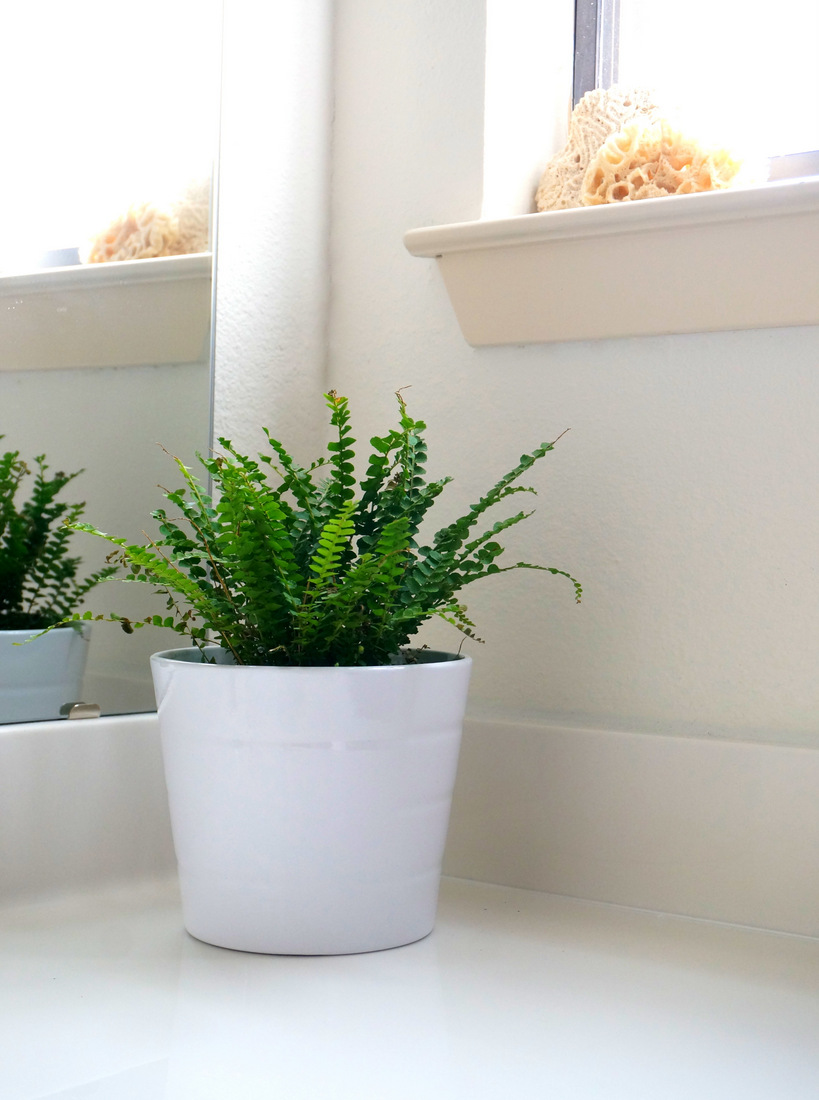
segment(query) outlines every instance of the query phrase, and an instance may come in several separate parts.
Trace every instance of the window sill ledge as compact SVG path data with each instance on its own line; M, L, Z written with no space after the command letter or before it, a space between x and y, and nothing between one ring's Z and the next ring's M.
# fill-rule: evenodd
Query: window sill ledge
M212 253L59 268L0 276L0 371L30 370L197 362L207 358L210 330Z
M628 336L819 324L819 179L814 177L746 189L648 200L636 203L525 215L508 219L415 229L405 234L405 244L411 255L436 258L464 337L473 346L535 343Z

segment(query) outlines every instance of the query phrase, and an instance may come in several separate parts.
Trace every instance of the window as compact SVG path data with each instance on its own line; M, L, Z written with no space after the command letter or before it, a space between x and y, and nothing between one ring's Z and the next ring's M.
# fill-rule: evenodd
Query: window
M545 3L541 0L487 0L484 156L484 199L480 220L409 230L404 240L412 255L435 258L466 340L475 346L514 344L819 324L819 272L814 241L819 230L819 179L791 178L771 186L728 189L653 201L626 202L532 214L537 182L549 158L564 147L571 99L576 2ZM592 50L592 85L647 81L644 74L624 71L629 18L623 9L635 1L575 0L595 16L578 40L579 54ZM788 95L809 107L817 101L815 73L807 63L804 72L794 72ZM705 78L705 52L674 64L689 86ZM601 19L608 12L620 13L617 33ZM815 25L816 14L806 8L802 30ZM732 91L729 102L734 106L742 96ZM789 177L811 174L790 169Z
M819 173L819 153L805 157L805 151L819 150L819 68L815 63L815 46L819 38L819 4L814 0L781 0L764 8L750 7L742 0L688 0L684 6L659 3L654 0L576 0L574 102L593 87L607 87L614 83L653 89L681 125L707 142L726 144L765 168L771 158L772 178Z

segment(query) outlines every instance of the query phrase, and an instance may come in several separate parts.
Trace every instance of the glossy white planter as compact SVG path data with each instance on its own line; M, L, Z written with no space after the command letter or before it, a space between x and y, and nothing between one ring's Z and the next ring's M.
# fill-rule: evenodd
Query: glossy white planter
M60 708L67 703L80 701L82 697L82 683L90 637L90 624L79 624L75 627L58 628L26 645L15 645L33 636L33 630L0 630L0 723L22 722L55 719L60 717Z
M414 942L432 931L472 659L436 653L430 662L369 668L284 668L202 664L195 649L154 654L152 666L186 928L193 936L215 945L256 952L290 954L335 954L377 950Z

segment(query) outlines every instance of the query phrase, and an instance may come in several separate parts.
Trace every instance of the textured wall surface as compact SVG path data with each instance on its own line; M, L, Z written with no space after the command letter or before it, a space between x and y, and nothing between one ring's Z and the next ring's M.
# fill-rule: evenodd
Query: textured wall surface
M276 5L277 17L293 22L288 41L260 33L248 0L228 4L217 332L216 429L252 446L263 422L308 447L324 434L315 399L326 382L349 395L360 442L393 422L395 388L407 386L411 411L429 421L430 475L456 474L437 510L441 525L474 500L528 448L572 428L529 479L540 492L535 518L508 535L509 556L568 568L585 583L585 602L577 608L563 579L527 571L495 578L467 593L485 647L476 647L471 701L446 866L454 874L793 930L816 930L803 916L816 911L816 816L810 810L815 750L721 741L817 746L817 550L816 483L819 329L785 329L475 350L463 342L434 263L409 257L401 242L406 229L477 218L483 200L485 7L468 0L390 5L351 0L337 6L334 29L323 3ZM430 627L425 639L441 648L458 644L449 627ZM554 134L554 103L548 103L548 133ZM330 87L336 92L330 142Z
M326 341L328 204L332 72L330 0L284 0L266 8L249 0L233 0L225 6L224 67L217 246L218 252L216 334L215 435L227 435L242 449L263 445L262 425L311 452L321 434L321 393L324 386Z
M349 396L364 439L392 416L392 389L407 385L411 410L429 421L430 473L457 473L441 511L469 503L529 446L572 429L530 479L540 492L536 516L510 537L510 556L566 567L585 583L584 603L576 608L563 581L523 571L474 586L467 601L487 646L477 649L473 694L474 713L521 720L818 744L819 684L815 670L819 639L819 593L816 447L819 440L819 329L787 329L475 350L463 342L433 262L411 258L400 243L407 228L475 218L481 207L484 30L478 5L466 2L391 10L350 0L338 12L332 225L331 378Z

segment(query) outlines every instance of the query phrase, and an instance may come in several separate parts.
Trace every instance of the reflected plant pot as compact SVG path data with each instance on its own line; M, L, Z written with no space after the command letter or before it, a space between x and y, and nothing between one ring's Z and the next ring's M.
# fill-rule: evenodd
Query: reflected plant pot
M0 723L37 721L61 718L60 707L82 699L82 683L90 639L90 623L58 628L26 645L16 645L32 637L33 630L0 630Z
M471 659L429 652L420 663L371 667L237 667L222 649L209 649L219 664L203 663L196 649L168 651L151 657L175 849L178 861L185 925L194 937L218 946L263 953L311 955L364 952L399 946L425 937L433 927L471 665Z

